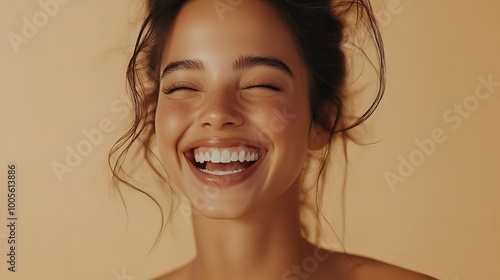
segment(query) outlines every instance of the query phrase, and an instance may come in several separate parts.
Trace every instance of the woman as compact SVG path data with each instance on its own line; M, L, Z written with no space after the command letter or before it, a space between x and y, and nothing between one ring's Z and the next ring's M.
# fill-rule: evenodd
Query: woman
M193 223L197 253L195 259L182 267L157 279L207 280L240 279L416 279L434 279L427 276L367 258L323 249L308 241L309 234L303 228L299 211L305 206L301 194L305 188L305 173L315 156L321 158L317 183L330 155L330 145L337 139L344 143L349 138L348 131L368 118L379 102L384 88L384 60L382 43L370 4L365 0L337 1L279 1L245 0L219 1L207 0L185 1L150 0L148 4L148 15L141 30L134 53L129 65L128 76L136 113L134 124L112 150L111 155L124 147L113 169L115 178L135 188L120 172L127 153L135 143L143 143L149 165L155 167L152 157L158 157L162 167L155 172L166 180L167 186L180 191L190 202L194 210ZM351 22L368 29L378 49L380 81L377 97L368 111L351 123L347 117L346 55L343 47L347 40L347 27ZM152 153L153 140L158 150L157 154Z

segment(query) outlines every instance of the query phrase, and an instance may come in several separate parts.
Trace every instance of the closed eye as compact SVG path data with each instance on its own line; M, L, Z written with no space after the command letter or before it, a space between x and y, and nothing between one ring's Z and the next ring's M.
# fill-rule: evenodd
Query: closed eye
M259 88L265 88L270 89L276 91L282 91L283 89L278 85L274 83L266 82L261 82L257 83L253 83L247 84L244 88L244 89Z
M183 84L181 83L175 83L162 90L165 94L170 94L177 91L184 90L198 91L198 90L191 87Z

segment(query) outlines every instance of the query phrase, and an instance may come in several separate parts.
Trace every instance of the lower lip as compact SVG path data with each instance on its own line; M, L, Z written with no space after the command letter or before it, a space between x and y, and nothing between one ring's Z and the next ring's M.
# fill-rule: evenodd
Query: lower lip
M238 184L244 181L250 177L259 167L263 161L266 155L266 151L261 157L259 155L259 160L253 164L249 167L240 172L232 174L222 175L215 175L206 173L200 170L193 165L187 157L187 163L194 174L198 180L202 182L203 184L218 187L230 187L234 185Z

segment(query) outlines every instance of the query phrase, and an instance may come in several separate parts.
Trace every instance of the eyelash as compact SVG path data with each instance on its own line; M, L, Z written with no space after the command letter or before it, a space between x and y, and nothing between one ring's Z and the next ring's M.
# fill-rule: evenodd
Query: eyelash
M165 94L170 94L178 90L185 89L189 90L193 90L196 91L196 90L192 88L187 86L180 83L175 83L170 86L162 90Z
M262 87L270 89L276 91L282 91L282 88L276 84L268 82L264 82L260 83L251 83L246 85L244 89L248 89ZM178 90L182 90L183 89L196 91L198 91L190 87L184 85L180 83L175 83L162 90L165 94L170 94Z
M258 87L262 87L277 91L282 91L282 88L276 84L269 82L264 82L260 83L251 83L245 86L245 89L255 88Z

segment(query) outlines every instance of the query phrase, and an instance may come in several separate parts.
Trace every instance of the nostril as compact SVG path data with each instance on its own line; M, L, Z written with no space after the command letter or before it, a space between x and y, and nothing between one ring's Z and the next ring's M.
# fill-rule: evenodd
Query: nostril
M209 121L211 122L206 122L202 125L205 127L213 127L224 128L233 127L237 126L235 122L225 122L213 121Z
M199 120L203 127L208 128L215 128L219 129L224 128L230 128L239 126L244 123L244 119L240 112L236 109L231 106L220 106L222 107L212 108L208 111L203 112L199 117Z

